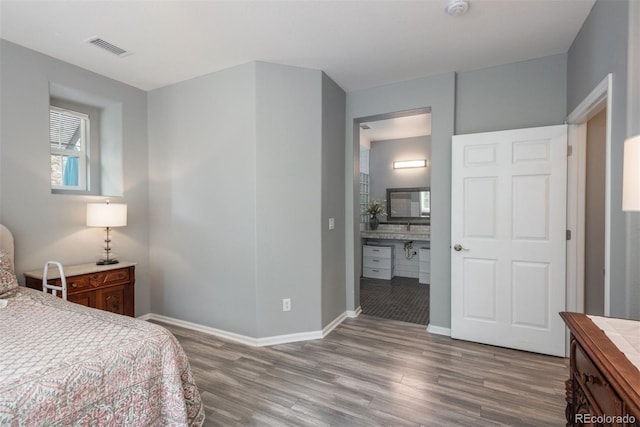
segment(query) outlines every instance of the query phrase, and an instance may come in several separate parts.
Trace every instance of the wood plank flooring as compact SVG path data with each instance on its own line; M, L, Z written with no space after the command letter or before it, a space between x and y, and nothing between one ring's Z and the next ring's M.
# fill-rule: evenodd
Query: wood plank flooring
M465 342L427 333L424 326L361 315L354 319L347 319L324 339L269 347L255 348L216 338L206 334L164 324L178 338L188 355L206 410L205 426L502 426L564 426L564 381L568 376L568 359L558 358Z

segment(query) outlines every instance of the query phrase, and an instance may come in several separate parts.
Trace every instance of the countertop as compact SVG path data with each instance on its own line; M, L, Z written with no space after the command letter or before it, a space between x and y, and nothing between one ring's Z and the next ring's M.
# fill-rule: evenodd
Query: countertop
M135 266L137 263L125 261L120 261L119 263L107 265L97 265L95 263L90 263L78 265L63 265L65 275L67 277L85 274L94 273L127 267ZM36 278L34 279L42 280L44 272L44 268L30 271L24 273L25 277ZM48 274L48 279L55 279L60 277L59 271L57 267L50 264Z
M361 238L373 239L390 240L417 241L423 241L430 242L430 226L412 226L412 229L406 231L406 226L385 226L381 225L377 230L360 230L360 234Z

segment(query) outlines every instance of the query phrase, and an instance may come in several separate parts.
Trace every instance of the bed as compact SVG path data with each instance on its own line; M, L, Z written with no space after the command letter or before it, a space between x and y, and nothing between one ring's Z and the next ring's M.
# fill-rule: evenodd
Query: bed
M0 425L25 425L158 426L201 426L204 421L204 410L186 355L174 336L162 327L140 320L78 305L39 291L8 284L7 276L0 276L0 299L7 302L0 304ZM0 224L0 267L13 263L13 240L8 230Z

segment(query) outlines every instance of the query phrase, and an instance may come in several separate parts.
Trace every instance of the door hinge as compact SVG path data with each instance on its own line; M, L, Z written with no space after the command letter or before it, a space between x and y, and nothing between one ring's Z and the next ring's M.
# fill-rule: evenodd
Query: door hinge
M567 147L567 156L571 156L572 154L572 147L573 146L569 145Z
M566 240L569 241L571 240L572 236L571 230L566 230Z

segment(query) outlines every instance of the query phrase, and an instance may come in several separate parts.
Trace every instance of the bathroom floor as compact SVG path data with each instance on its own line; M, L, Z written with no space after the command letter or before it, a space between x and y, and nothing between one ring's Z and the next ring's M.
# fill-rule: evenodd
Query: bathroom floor
M429 294L430 284L418 284L418 279L401 277L394 277L391 281L386 280L365 278L360 278L360 303L363 314L389 319L425 325L429 324Z

